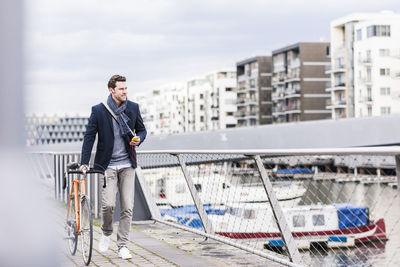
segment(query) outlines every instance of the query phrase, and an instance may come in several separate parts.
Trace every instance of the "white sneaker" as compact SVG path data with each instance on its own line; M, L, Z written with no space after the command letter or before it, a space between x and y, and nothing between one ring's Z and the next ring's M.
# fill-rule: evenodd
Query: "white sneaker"
M128 260L126 259L131 259L132 257L132 256L128 249L126 248L128 247L123 246L125 247L121 247L119 250L119 256L123 259Z
M110 236L105 236L103 233L100 239L99 246L99 251L102 252L106 252L108 250L109 246Z

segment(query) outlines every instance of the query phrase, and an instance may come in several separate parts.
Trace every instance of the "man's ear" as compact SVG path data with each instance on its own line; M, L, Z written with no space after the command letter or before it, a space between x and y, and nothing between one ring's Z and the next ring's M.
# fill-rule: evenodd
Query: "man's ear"
M111 94L115 92L115 90L114 89L110 87L109 90L109 91Z

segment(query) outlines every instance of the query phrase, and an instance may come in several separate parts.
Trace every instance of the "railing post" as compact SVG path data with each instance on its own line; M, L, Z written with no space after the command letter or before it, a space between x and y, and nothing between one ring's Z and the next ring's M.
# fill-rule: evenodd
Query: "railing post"
M298 264L301 264L301 257L298 250L291 232L289 228L285 218L282 210L279 204L273 189L267 173L265 169L260 156L257 155L253 157L257 165L264 188L266 192L272 211L283 240L287 248L288 254L291 262Z
M136 169L136 175L138 179L138 181L140 185L146 202L150 212L152 219L155 219L160 220L161 218L160 210L158 208L151 194L150 188L148 186L145 181L143 171L139 165Z
M397 187L400 192L400 155L395 155L396 167L397 184Z
M195 205L199 214L200 219L203 225L204 229L206 233L211 234L213 233L212 225L210 221L209 222L208 217L205 211L204 212L204 207L196 190L192 179L187 170L186 164L183 160L182 156L179 154L171 154L177 157L181 167L188 186L189 190L191 194Z

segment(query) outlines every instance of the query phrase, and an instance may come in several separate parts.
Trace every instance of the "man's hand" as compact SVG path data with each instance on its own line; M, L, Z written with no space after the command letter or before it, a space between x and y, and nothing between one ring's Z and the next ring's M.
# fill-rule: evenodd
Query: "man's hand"
M140 138L139 136L135 136L134 139L133 137L130 143L131 146L136 146L140 144Z
M79 168L79 170L83 172L85 175L86 173L89 169L89 166L87 165L81 165Z

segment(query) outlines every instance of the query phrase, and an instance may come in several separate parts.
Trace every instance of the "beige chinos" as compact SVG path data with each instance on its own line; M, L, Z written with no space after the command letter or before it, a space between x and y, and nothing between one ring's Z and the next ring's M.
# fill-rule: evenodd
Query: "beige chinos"
M107 184L106 188L102 188L102 209L103 223L102 228L104 235L108 236L112 234L113 230L113 217L118 189L120 193L120 206L121 208L120 219L117 236L117 244L118 248L126 246L129 241L129 236L130 232L134 201L135 169L131 167L116 170L108 168L106 171L107 179Z

